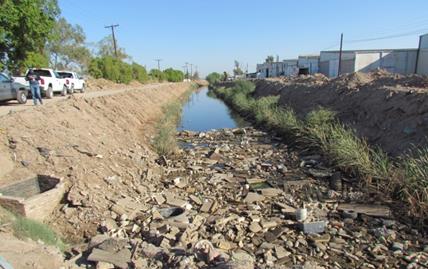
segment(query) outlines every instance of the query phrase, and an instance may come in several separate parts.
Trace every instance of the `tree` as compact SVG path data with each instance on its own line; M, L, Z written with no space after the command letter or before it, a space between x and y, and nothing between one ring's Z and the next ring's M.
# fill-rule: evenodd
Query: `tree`
M146 70L145 67L142 66L134 62L135 63L132 63L133 79L134 79L142 83L146 82L149 78Z
M98 51L98 56L103 57L103 56L107 56L116 57L115 51L114 50L113 39L111 35L109 35L101 40L97 43ZM131 58L130 56L126 54L125 50L123 48L117 47L117 59L122 60L130 60Z
M272 55L268 56L267 57L265 61L267 63L273 63L274 61L274 56L270 56Z
M213 72L209 74L206 78L206 79L211 85L221 81L222 80L222 76L221 74L216 72Z
M157 69L152 69L149 74L150 78L155 80L160 81L160 82L165 80L165 74L161 71Z
M81 70L88 68L91 58L91 53L84 45L86 38L85 34L81 26L69 24L64 18L60 18L55 25L53 30L52 39L48 42L47 49L50 54L51 67L52 66L56 68L68 69L75 67Z
M164 69L164 73L163 71L166 80L170 82L179 82L183 81L184 77L184 73L183 72L179 70L174 70L173 68L169 68L165 70Z
M29 61L25 62L28 57L36 54L43 55L46 43L51 36L50 34L55 24L55 20L60 11L56 0L2 0L0 3L0 61L4 67L15 73L22 72L26 65L33 61Z
M236 59L234 63L235 67L233 70L234 76L239 76L244 74L244 73L240 67L240 64Z

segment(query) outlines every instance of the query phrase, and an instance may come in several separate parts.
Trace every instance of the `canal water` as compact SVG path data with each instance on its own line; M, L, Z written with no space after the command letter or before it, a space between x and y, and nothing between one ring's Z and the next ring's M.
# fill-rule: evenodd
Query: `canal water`
M201 132L207 131L215 129L230 128L244 127L249 125L244 120L235 113L234 113L220 100L214 97L208 95L209 91L207 87L203 87L194 92L190 97L186 104L184 105L181 120L178 126L177 130L181 131L185 130Z

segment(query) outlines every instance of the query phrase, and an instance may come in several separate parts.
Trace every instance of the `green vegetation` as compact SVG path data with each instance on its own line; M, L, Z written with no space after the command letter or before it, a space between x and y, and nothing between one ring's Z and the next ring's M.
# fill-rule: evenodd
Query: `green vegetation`
M41 57L44 53L44 49L47 42L51 37L50 35L55 25L57 16L59 15L60 11L56 0L24 0L20 1L8 0L2 0L0 6L0 67L5 67L9 70L22 72L27 66L26 65L33 62L28 60L31 54L33 59ZM40 55L34 58L35 53Z
M54 231L50 229L47 225L34 220L28 219L20 216L16 216L4 208L0 207L0 224L10 224L13 229L14 235L18 238L22 239L29 238L35 241L40 240L46 244L56 246L62 251L66 250L67 246Z
M36 221L29 219L21 217L17 217L13 225L14 232L15 236L22 239L26 238L30 238L35 241L40 240L46 244L51 245L58 247L61 251L65 250L67 246L57 235L57 234L46 225Z
M216 72L212 72L214 73L210 73L206 78L206 80L210 83L208 84L212 85L216 83L221 81L222 79L222 75Z
M428 220L428 149L418 149L403 157L400 161L390 159L385 152L378 148L372 149L364 139L358 138L355 133L337 120L334 112L321 107L308 113L303 119L299 119L291 108L285 108L278 105L278 97L273 96L256 99L251 96L256 87L253 83L246 81L237 81L233 88L218 88L214 90L215 94L226 102L242 115L250 118L257 123L279 131L285 138L294 142L299 146L320 151L328 157L337 168L362 179L366 186L372 186L395 195L398 188L402 201L410 206L412 216Z
M169 68L163 71L163 72L167 81L170 82L180 82L184 80L184 74L183 72L179 70L175 70L171 68Z
M159 155L163 156L167 156L175 153L177 149L176 136L176 132L177 124L180 120L182 109L182 102L187 100L191 93L197 86L193 85L181 98L181 100L175 101L168 104L163 107L164 116L158 124L156 128L157 129L157 133L152 143L155 150Z

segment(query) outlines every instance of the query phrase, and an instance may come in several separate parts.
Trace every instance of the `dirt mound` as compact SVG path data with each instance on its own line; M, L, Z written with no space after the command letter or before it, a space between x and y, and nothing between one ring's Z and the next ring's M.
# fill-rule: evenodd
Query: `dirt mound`
M90 79L87 81L87 85L88 84L86 89L89 91L113 90L115 89L134 88L138 88L143 86L144 85L137 81L132 81L128 84L122 84L116 83L112 81L101 78L99 79Z
M143 188L140 183L143 173L147 173L148 167L154 166L155 155L149 147L157 120L162 114L161 106L175 99L191 87L189 83L179 83L175 84L147 85L137 90L130 90L113 95L87 99L73 97L67 100L8 115L0 118L0 126L4 126L4 130L0 133L0 154L13 161L15 169L0 178L0 186L35 174L50 174L64 178L67 185L72 187L66 197L67 201L50 220L55 229L70 239L81 240L84 235L94 233L104 214L108 214L113 201L120 201L125 196L138 198ZM84 205L78 209L76 205ZM148 173L154 173L153 169ZM44 149L42 154L40 148Z
M280 104L292 107L301 117L320 106L336 111L340 120L357 131L358 136L367 138L370 143L381 146L386 151L394 155L403 154L412 144L419 145L427 145L428 141L426 137L428 133L428 81L426 77L414 75L406 76L389 73L379 70L369 74L359 73L344 75L320 85L288 82L286 83L263 80L256 82L256 96L280 95Z

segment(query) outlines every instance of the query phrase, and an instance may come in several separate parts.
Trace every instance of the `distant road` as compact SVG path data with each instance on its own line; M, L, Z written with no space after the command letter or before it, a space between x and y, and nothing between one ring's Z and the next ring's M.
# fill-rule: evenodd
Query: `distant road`
M94 98L104 96L119 94L128 91L149 89L158 85L158 83L154 84L149 84L145 85L138 89L123 89L107 90L91 91L83 93L76 93L73 95L77 98ZM4 103L0 103L0 117L4 116L11 112L15 112L33 109L34 107L32 99L29 99L26 104L20 104L16 101L11 101ZM44 105L50 105L54 103L68 99L70 95L65 96L55 95L53 99L43 99Z

